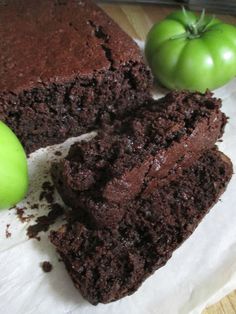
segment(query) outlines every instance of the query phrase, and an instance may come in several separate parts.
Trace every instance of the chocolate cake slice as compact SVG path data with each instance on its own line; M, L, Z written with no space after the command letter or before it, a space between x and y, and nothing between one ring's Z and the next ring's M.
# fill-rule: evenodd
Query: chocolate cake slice
M90 1L64 0L9 0L0 2L0 35L1 39L0 54L0 119L7 123L19 137L28 153L45 146L61 142L68 138L89 131L104 122L108 122L127 113L140 105L146 99L150 97L150 90L152 83L150 71L145 64L138 47L129 36L122 31L103 11Z
M225 188L232 174L232 165L229 159L223 154L214 149L205 153L194 165L183 171L182 175L158 188L148 199L140 198L130 202L120 223L114 229L92 230L87 228L73 218L59 230L51 232L50 239L57 249L75 285L86 299L93 304L111 302L135 292L145 279L160 267L164 265L171 256L174 250L186 240L209 210L214 205Z
M110 227L116 224L122 217L124 213L122 204L126 203L141 194L147 196L155 189L163 184L166 178L175 177L182 168L191 166L192 163L198 159L204 150L211 148L222 134L226 119L225 115L220 111L221 103L219 99L213 98L211 93L204 94L181 91L182 92L172 92L158 101L151 100L143 107L122 121L115 122L112 130L99 131L99 135L89 142L79 142L72 146L67 157L58 164L54 165L52 171L54 182L64 202L78 212L82 222L97 228Z

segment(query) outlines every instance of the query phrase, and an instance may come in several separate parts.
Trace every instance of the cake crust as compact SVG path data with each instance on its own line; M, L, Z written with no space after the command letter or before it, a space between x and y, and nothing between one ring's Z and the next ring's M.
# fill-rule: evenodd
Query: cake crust
M0 118L17 134L28 154L39 148L63 142L67 138L91 131L106 123L112 124L114 119L121 118L129 112L140 106L150 95L152 80L151 72L145 64L139 48L133 40L95 4L88 0L44 0L40 1L32 0L11 0L0 2L0 34L1 38L0 59Z
M45 0L41 1L29 0L9 0L0 2L0 35L2 39L0 65L0 91L17 93L26 90L50 84L71 82L76 76L86 77L93 76L94 72L107 70L133 60L133 62L141 62L142 58L138 46L98 7L90 0Z
M159 188L147 199L141 198L129 204L122 219L115 229L92 230L87 228L72 216L70 221L59 230L51 232L50 239L56 247L75 285L86 299L93 304L111 302L134 293L146 278L168 261L174 250L180 246L191 234L208 211L217 201L220 195L225 189L232 174L232 164L226 156L216 150L212 150L207 152L192 166L184 171L181 176Z
M185 168L190 166L199 158L203 151L214 146L217 139L221 137L227 117L220 110L221 102L209 93L204 94L183 92L172 92L158 101L151 101L131 115L122 121L116 121L112 129L99 132L98 136L89 142L76 143L71 148L67 157L57 164L53 166L52 171L53 180L64 202L81 215L82 222L94 227L99 228L115 226L124 214L123 207L118 205L127 203L140 195L148 197L151 192L175 176Z

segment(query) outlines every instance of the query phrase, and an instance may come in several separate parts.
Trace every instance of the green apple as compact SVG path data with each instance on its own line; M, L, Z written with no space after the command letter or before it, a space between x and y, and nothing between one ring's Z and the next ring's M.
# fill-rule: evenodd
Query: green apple
M20 142L16 136L9 127L0 121L0 209L10 207L17 204L19 201L23 199L27 192L28 188L28 175L27 160L25 152Z

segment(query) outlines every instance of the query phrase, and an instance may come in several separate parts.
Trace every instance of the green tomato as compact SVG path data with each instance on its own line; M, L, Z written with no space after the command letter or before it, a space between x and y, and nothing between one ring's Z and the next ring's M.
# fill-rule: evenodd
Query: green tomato
M160 81L163 85L170 89L187 89L193 91L197 90L203 92L207 89L215 89L225 84L233 78L236 74L236 27L232 25L226 24L215 18L208 18L203 12L199 19L193 12L186 12L183 8L183 11L178 11L171 14L164 20L154 25L148 34L145 47L145 55L155 78Z
M11 130L10 128L0 121L0 209L10 207L16 204L23 199L27 192L28 186L28 172L26 155L22 146L15 134Z

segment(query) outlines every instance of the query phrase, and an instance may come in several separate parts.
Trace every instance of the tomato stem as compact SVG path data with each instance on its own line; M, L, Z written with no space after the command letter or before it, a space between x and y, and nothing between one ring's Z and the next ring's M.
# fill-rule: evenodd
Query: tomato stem
M195 23L189 23L187 26L187 31L189 32L189 36L187 36L191 39L196 38L200 36L201 30L205 23L204 24L205 18L205 9L203 9L199 18ZM185 9L185 14L187 13Z
M205 9L203 9L199 18L196 22L190 22L188 23L186 28L187 32L187 37L190 39L198 38L206 29L212 21L213 17L208 21L206 20L205 13ZM183 9L183 13L186 18L187 22L189 19L188 14L184 7Z
M195 39L200 37L202 33L204 33L215 17L213 15L210 19L206 19L205 13L205 9L203 9L200 16L197 21L193 22L190 21L190 17L188 14L188 13L184 7L182 7L182 11L186 21L186 32L179 34L175 36L171 37L171 39L180 39L182 38Z

